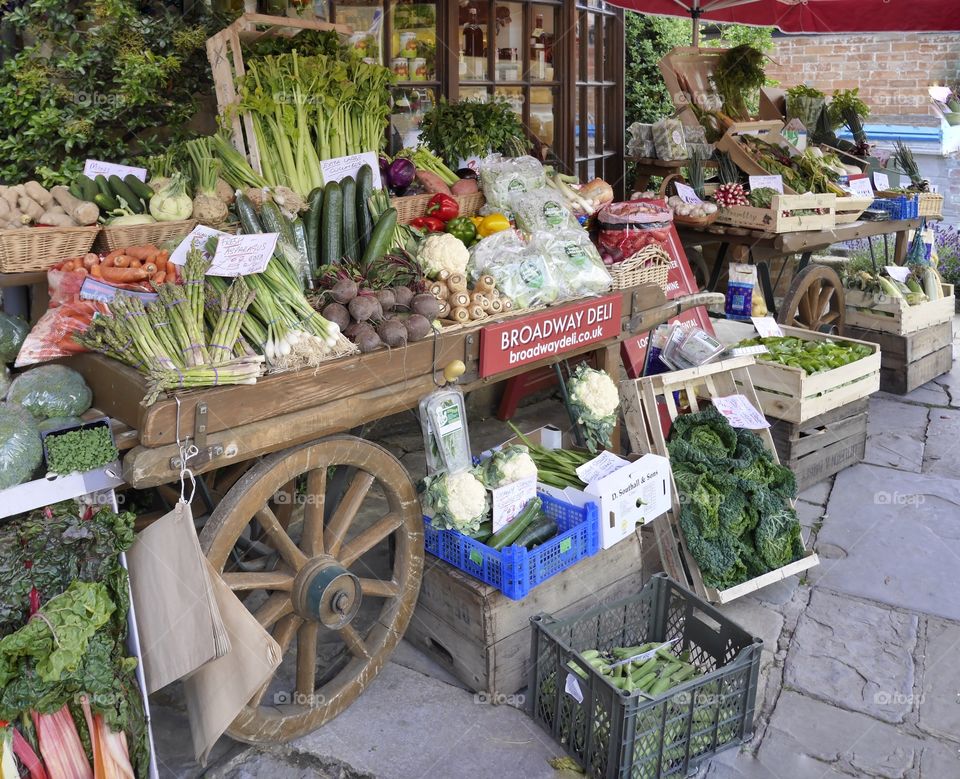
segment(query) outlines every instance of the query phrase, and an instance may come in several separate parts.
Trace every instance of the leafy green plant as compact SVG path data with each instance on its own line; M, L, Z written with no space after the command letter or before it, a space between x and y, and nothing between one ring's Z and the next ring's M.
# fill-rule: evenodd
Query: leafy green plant
M730 49L720 57L713 77L714 84L723 101L724 111L734 119L743 120L749 119L750 115L749 99L766 81L763 66L765 57L763 53L749 44L741 44Z
M862 123L870 114L869 106L859 97L859 88L835 90L831 101L826 112L831 128L835 131L846 124L853 136L857 147L854 152L864 156L868 151L868 140Z
M184 135L200 104L198 95L210 93L210 74L204 43L219 23L207 14L184 18L168 6L151 6L150 15L144 14L132 0L81 0L73 4L55 0L29 0L5 16L5 20L28 45L0 66L0 180L14 182L36 177L46 184L69 181L81 171L86 157L127 163L160 151ZM38 149L42 149L43 164L38 166Z
M484 155L491 151L513 156L524 154L529 150L530 144L520 120L506 101L498 100L483 102L470 100L453 103L443 98L424 115L421 126L421 141L453 168L461 160L477 155Z
M805 84L798 84L786 90L787 99L800 97L825 99L825 94L820 90Z

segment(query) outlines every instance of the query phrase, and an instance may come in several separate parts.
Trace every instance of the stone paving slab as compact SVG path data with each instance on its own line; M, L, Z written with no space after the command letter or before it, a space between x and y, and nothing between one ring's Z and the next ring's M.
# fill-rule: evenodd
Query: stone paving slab
M868 434L864 462L918 473L922 470L923 451L928 411L924 406L909 405L899 401L893 396L886 395L882 397L874 396L871 400L868 421Z
M826 505L832 486L832 479L826 479L808 487L799 493L798 498L802 501L822 506Z
M829 519L820 530L817 546L822 564L810 570L810 579L818 586L908 609L919 610L949 619L960 620L960 587L955 586L960 559L960 482L911 473L893 473L890 469L860 464L838 474L828 507Z
M926 441L924 449L922 470L923 474L937 475L952 479L960 478L960 410L931 409Z
M960 742L960 664L956 663L960 655L960 625L933 618L927 621L925 649L923 659L923 682L919 703L919 727L930 734ZM960 769L955 775L960 776Z
M846 709L861 712L891 723L901 723L912 707L914 676L912 653L917 641L918 618L914 616L816 589L793 634L785 666L785 686Z

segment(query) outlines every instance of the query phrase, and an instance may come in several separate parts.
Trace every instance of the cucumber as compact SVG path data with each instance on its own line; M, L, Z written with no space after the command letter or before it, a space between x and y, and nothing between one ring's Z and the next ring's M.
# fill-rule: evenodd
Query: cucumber
M132 174L129 174L123 178L123 181L132 192L143 200L147 205L154 194L154 190L142 181Z
M310 262L309 257L306 228L302 219L298 217L292 221L291 226L294 239L294 245L297 251L302 257L302 261L306 266L306 271L311 289L313 282L313 268Z
M136 214L140 214L144 212L144 205L140 198L116 175L111 175L108 180L110 186L116 197L126 202L128 208Z
M355 260L359 255L357 243L356 198L357 187L353 177L348 176L340 181L343 203L342 215L343 235L343 251L345 256Z
M371 239L364 252L361 267L364 271L369 269L372 264L384 256L391 248L397 221L397 210L389 207L379 218L372 232Z
M357 190L356 201L358 238L359 246L357 250L358 254L364 252L370 241L373 228L373 223L368 204L369 199L373 192L373 175L372 168L368 165L363 165L357 175Z
M235 205L238 216L241 222L242 230L244 234L250 234L263 233L264 229L260 221L255 207L251 200L245 195L240 194L236 196Z
M110 196L106 195L99 191L94 197L92 202L94 202L100 209L103 214L109 213L119 208L119 204Z
M539 515L542 504L540 498L533 498L511 522L488 539L487 545L494 549L498 550L515 543L516 540L533 521Z
M557 535L558 530L558 526L555 520L545 515L530 524L527 528L513 543L517 546L522 546L530 549L535 546L543 543Z
M105 177L101 173L95 177L96 186L108 205L102 205L99 201L95 200L101 207L108 211L117 210L120 206L115 197Z
M320 235L321 255L322 264L339 264L343 254L342 231L342 190L338 182L331 182L325 187Z
M260 208L260 218L267 232L274 232L278 233L290 244L296 246L291 222L285 218L277 205L271 202L264 202Z
M323 187L317 187L308 195L308 210L305 221L308 257L312 274L316 274L319 264L319 237L324 191Z
M83 192L78 182L74 182L69 185L68 190L71 195L79 200L85 200Z
M80 188L83 195L80 199L93 203L93 199L99 190L93 179L81 174L77 179L77 183Z

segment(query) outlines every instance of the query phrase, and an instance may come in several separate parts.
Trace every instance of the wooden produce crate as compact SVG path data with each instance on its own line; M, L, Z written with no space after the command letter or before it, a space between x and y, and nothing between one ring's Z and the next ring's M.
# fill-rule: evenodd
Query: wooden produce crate
M293 37L305 30L334 31L347 36L352 32L350 27L322 21L272 16L254 13L244 13L228 26L207 40L206 49L212 72L219 113L230 126L233 144L248 160L256 172L262 173L259 151L250 115L234 110L238 102L237 82L245 73L242 45L273 37Z
M872 354L845 366L809 376L800 368L758 359L748 370L762 411L768 417L798 424L807 421L859 399L866 397L880 389L880 373L881 363L880 348L868 339L858 340L852 337L839 338L799 328L781 326L784 335L808 341L836 340L860 343L871 348Z
M836 206L838 198L833 194L794 194L774 195L770 209L741 206L723 207L718 210L718 223L779 234L793 232L831 230L836 226ZM818 209L826 212L812 214L798 213L810 209Z
M880 390L896 394L906 394L939 376L950 371L953 363L952 318L948 321L933 325L907 335L898 335L850 326L846 327L847 332L856 338L878 344L881 353ZM949 302L954 301L951 295Z
M846 196L844 197L837 197L836 204L836 224L848 224L857 221L864 210L871 206L873 201L873 197L864 197Z
M522 600L511 600L493 586L484 583L440 560L428 555L425 561L419 601L404 637L437 661L472 690L501 696L512 695L527 685L530 666L531 629L530 618L543 611L566 616L636 593L641 589L641 546L636 534L608 549L603 550L554 576L534 589Z
M924 330L941 323L951 321L955 312L954 286L949 284L942 285L943 298L910 306L905 300L855 289L844 289L845 321L846 326L903 336Z
M621 402L633 451L642 454L650 452L669 458L666 442L668 432L661 414L665 413L671 422L680 414L677 395L681 403L685 400L691 412L698 412L706 399L741 394L756 408L761 408L748 370L754 363L754 357L738 357L691 369L620 382ZM668 575L712 603L726 603L820 564L818 556L810 549L797 561L722 591L705 585L698 564L688 549L679 523L680 498L674 482L672 486L673 506L669 512L651 523L657 540L663 566ZM763 429L755 431L778 463L779 459L770 431Z
M869 399L862 398L799 424L780 420L773 423L770 430L781 463L790 469L796 476L798 490L802 490L862 461L865 454Z
M676 47L666 54L659 63L661 73L671 99L683 124L693 126L701 124L698 117L690 106L691 100L700 107L709 108L720 108L720 99L713 84L712 79L719 58L727 49L719 48Z
M784 126L783 122L779 120L761 120L759 121L734 123L720 139L715 144L717 150L727 153L740 170L749 175L770 175L770 171L760 165L751 153L742 145L741 136L748 135L756 136L771 143L781 145L790 145L781 132ZM784 194L797 194L796 192L784 183Z
M944 196L938 193L933 193L926 192L918 194L918 216L926 216L941 217L943 212Z

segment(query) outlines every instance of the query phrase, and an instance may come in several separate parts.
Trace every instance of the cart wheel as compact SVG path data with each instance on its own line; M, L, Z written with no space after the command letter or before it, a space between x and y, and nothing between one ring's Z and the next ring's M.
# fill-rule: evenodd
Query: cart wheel
M413 483L401 463L382 447L354 437L339 436L278 452L262 460L239 479L217 507L199 537L203 551L222 578L279 644L285 658L270 680L254 696L226 732L234 738L251 743L282 743L317 729L346 709L378 673L406 630L418 596L423 562L423 520ZM253 572L238 570L231 553L242 533L248 536L255 527L259 541L278 551L269 570ZM325 512L328 475L340 465L349 468L350 480L338 504ZM283 524L271 506L292 499L296 501L288 523Z
M844 290L838 274L831 268L820 265L809 265L793 279L789 290L781 306L777 319L780 324L826 333L843 334L845 315Z

